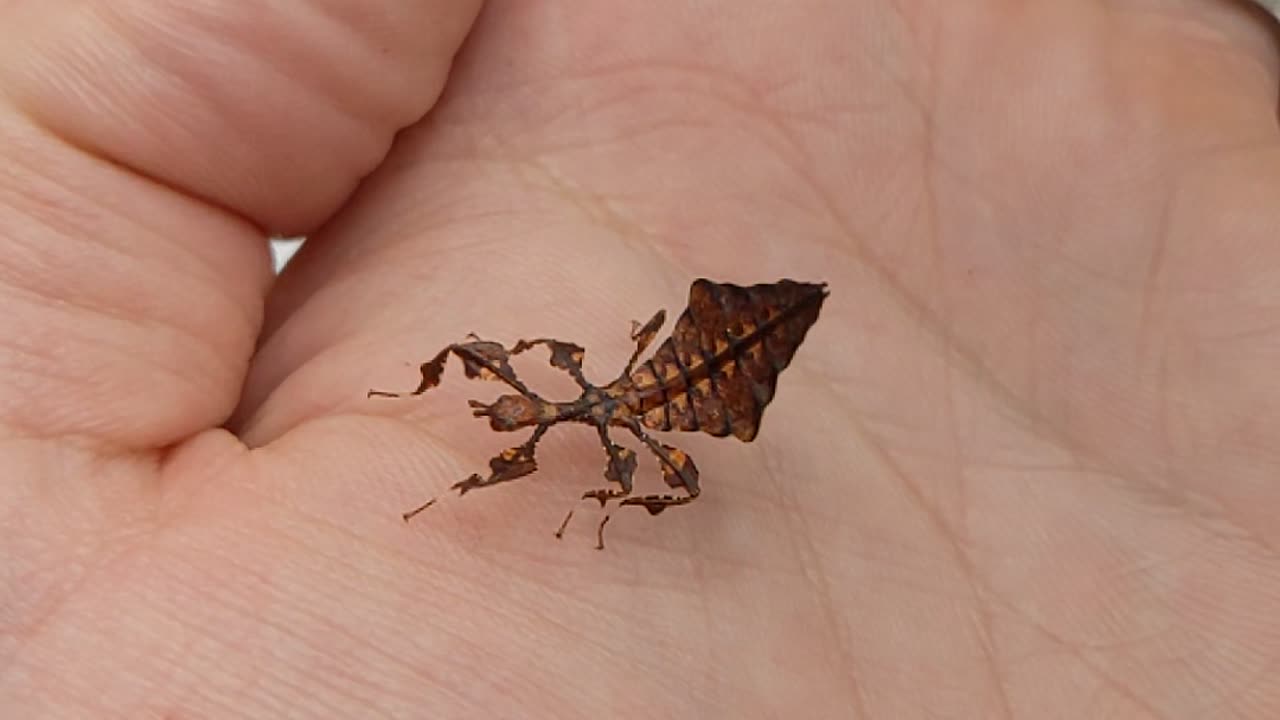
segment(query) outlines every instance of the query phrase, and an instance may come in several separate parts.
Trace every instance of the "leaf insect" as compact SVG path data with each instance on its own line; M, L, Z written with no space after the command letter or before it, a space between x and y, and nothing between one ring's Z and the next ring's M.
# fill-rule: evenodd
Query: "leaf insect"
M569 421L594 426L607 457L603 475L608 485L585 492L581 498L598 500L602 508L615 499L619 506L641 506L654 516L668 508L692 502L701 492L698 469L686 452L653 439L649 431L701 431L717 437L731 436L748 443L757 436L764 410L773 399L780 373L788 366L818 315L828 293L826 284L782 280L773 283L741 286L698 279L690 287L688 304L670 333L649 359L638 362L665 322L666 310L660 310L644 325L633 321L630 336L636 348L618 377L603 387L592 384L583 374L584 349L576 344L548 338L519 340L511 348L470 334L466 342L451 344L420 366L421 382L415 390L398 393L369 389L368 397L402 397L419 395L438 385L449 355L459 358L466 377L503 382L513 390L491 404L469 401L475 417L487 417L493 431L506 432L534 428L525 442L502 451L489 461L489 476L474 474L450 487L462 494L529 475L536 470L535 447L551 426ZM550 365L568 373L582 391L578 398L566 402L548 401L528 388L515 374L509 358L543 345L550 352ZM635 451L612 442L610 431L621 428L636 437L657 459L670 494L632 495L637 459ZM605 514L597 529L597 549L604 548L603 533L611 515ZM407 521L436 502L435 498L402 515ZM560 538L573 514L571 509L555 535Z

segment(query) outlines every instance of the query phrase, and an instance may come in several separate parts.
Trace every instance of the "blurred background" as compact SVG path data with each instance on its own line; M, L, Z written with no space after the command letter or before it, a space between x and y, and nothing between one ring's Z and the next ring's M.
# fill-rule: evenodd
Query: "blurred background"
M297 250L303 242L304 238L299 237L297 238L276 238L271 240L271 249L276 273L278 274L284 266Z

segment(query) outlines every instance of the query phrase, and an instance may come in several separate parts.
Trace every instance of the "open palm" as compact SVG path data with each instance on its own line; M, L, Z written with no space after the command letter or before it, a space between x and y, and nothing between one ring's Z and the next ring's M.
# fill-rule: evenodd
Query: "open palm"
M1262 17L1223 2L611 2L301 3L275 11L239 3L0 3L0 193L3 468L0 484L0 700L5 717L1035 717L1263 718L1280 716L1280 525L1280 382L1280 149L1276 126L1277 55ZM628 507L614 514L605 553L593 549L598 510L584 504L561 542L551 533L582 491L600 486L605 457L589 428L555 427L541 443L537 475L441 503L406 526L398 517L524 437L492 434L465 406L502 391L449 370L441 386L414 400L365 399L366 388L412 388L418 363L470 331L502 342L547 335L584 345L589 377L611 379L630 354L629 321L681 310L690 281L701 276L729 282L826 281L833 292L750 444L690 434L669 437L699 462L703 496L654 518ZM276 281L261 239L264 231L308 233L305 249ZM533 350L518 369L543 394L573 397L573 386ZM662 488L653 458L640 457L639 486Z

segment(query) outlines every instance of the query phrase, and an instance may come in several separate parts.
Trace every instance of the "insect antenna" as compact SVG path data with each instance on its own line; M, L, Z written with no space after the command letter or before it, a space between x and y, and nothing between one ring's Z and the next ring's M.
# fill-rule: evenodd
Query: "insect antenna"
M604 550L603 535L604 526L609 522L612 512L606 512L599 524L597 528L597 544L596 549L600 550ZM576 507L570 509L566 515L563 521L555 533L556 539L562 539L568 524L575 513Z
M465 494L465 490L455 495L445 492L432 497L424 503L406 512L402 512L402 519L407 523L420 514L430 508L445 501L458 498ZM479 475L473 474L465 483L470 483L479 482L481 479ZM463 483L457 483L451 489L455 489Z
M438 497L433 497L425 503L409 511L402 514L403 520L407 523L414 517L437 503L439 499Z
M587 492L574 503L574 506L569 509L564 519L553 535L558 539L563 539L567 527L579 506L583 501L589 499L599 501L602 509L605 507L607 499L600 497L598 491L594 492Z
M605 526L611 518L611 514L606 514L598 525L597 532L598 543L596 549L603 550L604 546L603 535Z
M477 474L472 474L468 479L460 483L456 483L447 490L432 497L420 505L408 511L402 513L402 519L407 523L420 514L432 507L450 500L459 498L467 492L464 490L455 494L449 491L458 490L462 485L477 483L481 481L481 477Z
M574 514L576 508L571 508L566 515L564 519L553 535L558 539L562 539L567 526Z

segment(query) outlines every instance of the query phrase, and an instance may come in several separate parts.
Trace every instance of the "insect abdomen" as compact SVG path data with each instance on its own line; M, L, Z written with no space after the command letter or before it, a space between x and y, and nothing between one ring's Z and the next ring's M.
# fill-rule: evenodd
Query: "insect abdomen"
M643 425L660 430L703 431L715 436L733 435L744 442L755 438L764 409L773 398L778 375L787 367L806 334L816 320L827 293L824 285L784 280L776 283L743 287L700 279L691 287L688 307L653 357L635 370L630 378L641 399L639 410Z

